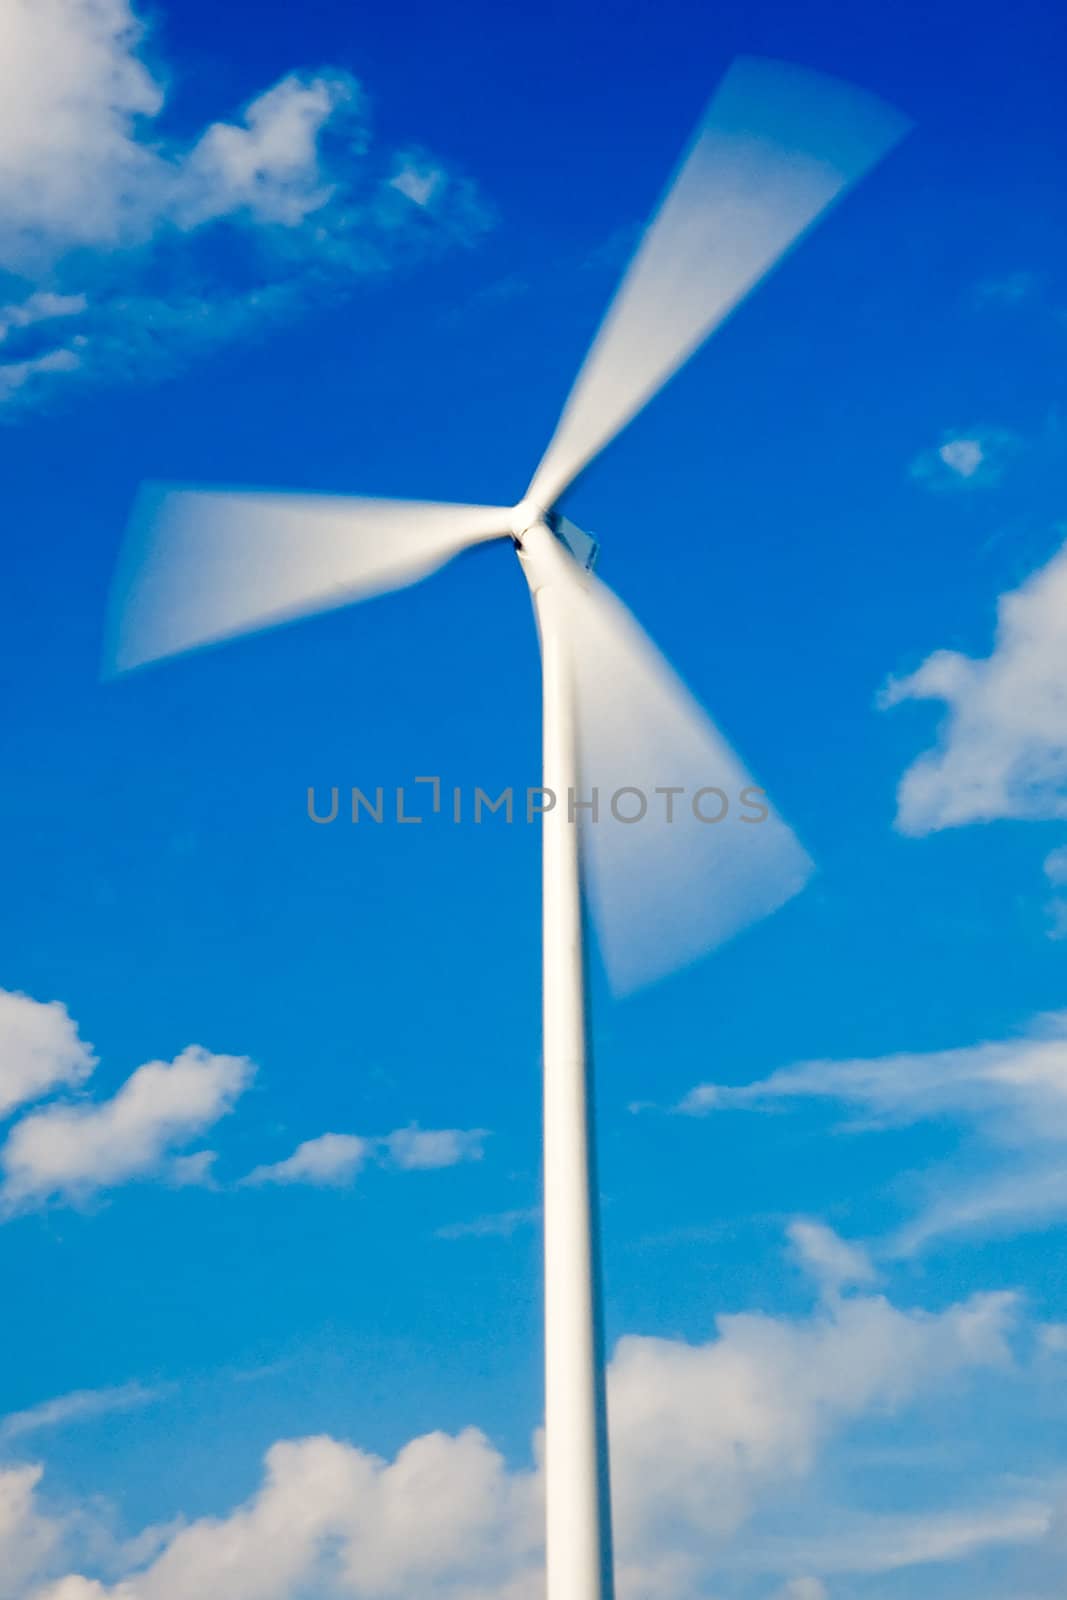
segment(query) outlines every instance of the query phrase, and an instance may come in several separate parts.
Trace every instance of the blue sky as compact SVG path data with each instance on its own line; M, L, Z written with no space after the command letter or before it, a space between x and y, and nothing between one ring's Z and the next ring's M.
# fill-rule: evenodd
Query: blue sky
M602 539L601 568L760 775L818 864L807 891L706 961L622 1002L593 970L611 1400L623 1593L637 1600L892 1600L901 1594L1049 1600L1063 1588L1067 996L1067 559L1064 550L1063 46L1049 8L611 7L264 6L226 13L192 0L130 15L123 0L14 0L0 86L0 450L3 469L0 1007L3 1335L0 1441L0 1600L290 1600L339 1595L521 1600L538 1586L536 1431L540 1420L538 846L525 826L314 827L304 811L308 785L537 782L538 668L528 597L506 549L476 550L418 588L111 683L98 678L108 586L137 485L148 478L508 503L521 495L640 227L719 76L738 52L776 55L854 80L910 114L916 130L751 299L568 496L566 512Z

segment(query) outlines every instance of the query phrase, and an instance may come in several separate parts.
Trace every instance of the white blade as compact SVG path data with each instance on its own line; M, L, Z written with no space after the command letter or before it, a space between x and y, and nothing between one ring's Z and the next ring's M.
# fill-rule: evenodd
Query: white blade
M139 497L113 589L105 670L120 672L184 650L324 610L416 582L471 545L508 534L510 513L502 508L294 494L181 490L150 486Z
M878 100L835 79L772 61L743 58L730 67L631 265L577 379L554 436L528 490L528 497L541 508L550 508L580 471L640 410L831 202L875 164L908 131L909 121Z
M579 810L588 892L609 977L616 992L631 990L693 960L783 904L803 887L814 869L810 858L724 739L623 604L606 586L572 568L566 577L567 609L579 743L580 802L597 790L598 814ZM673 787L682 791L671 797L660 791ZM666 820L670 798L674 820Z

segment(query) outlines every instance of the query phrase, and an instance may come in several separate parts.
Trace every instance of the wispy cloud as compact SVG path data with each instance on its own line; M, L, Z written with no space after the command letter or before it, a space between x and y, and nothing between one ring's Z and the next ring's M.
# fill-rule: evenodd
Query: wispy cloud
M972 296L973 302L977 307L1002 306L1015 306L1032 297L1038 289L1040 278L1036 272L1026 269L1017 269L1001 276L984 279L975 285Z
M352 74L334 69L289 73L238 110L183 141L165 136L159 125L169 75L158 63L158 42L125 0L9 0L0 68L0 401L33 403L62 380L152 374L268 319L293 317L310 301L346 294L353 280L476 238L488 224L488 214L471 183L416 149L377 150L372 141L367 98Z
M769 1544L762 1555L776 1565L807 1566L827 1576L840 1574L871 1575L945 1563L956 1563L993 1546L1034 1543L1048 1535L1055 1518L1055 1501L1048 1495L1042 1498L1022 1499L967 1507L959 1510L861 1516L855 1513L842 1516L832 1532Z
M36 291L19 304L0 306L0 342L14 330L20 329L79 315L87 309L87 300L84 294L64 296L46 291Z
M1050 885L1055 889L1067 889L1067 846L1060 846L1048 854L1043 863L1043 871ZM1067 938L1067 894L1054 894L1046 906L1051 920L1047 936L1057 940Z
M436 1230L436 1237L448 1240L467 1238L510 1237L519 1229L537 1221L541 1214L539 1208L525 1208L484 1215L468 1221L444 1225Z
M1037 1152L1032 1158L1001 1161L979 1177L956 1177L943 1170L930 1185L928 1204L887 1243L886 1254L899 1258L913 1257L936 1241L959 1235L990 1235L1043 1225L1067 1217L1067 1152L1062 1148L1053 1152Z
M889 681L879 700L883 710L910 700L942 700L949 712L936 747L920 756L905 773L898 788L897 828L908 834L923 834L949 827L1004 818L1049 819L1067 816L1067 698L1062 690L1067 674L1067 548L1065 544L1045 566L998 600L996 636L990 657L976 660L946 649L934 651L912 674Z
M151 1387L132 1382L110 1388L77 1391L42 1402L35 1406L0 1419L0 1445L6 1445L30 1435L84 1421L90 1421L111 1414L130 1411L151 1405L170 1392L161 1386Z
M939 1119L969 1123L987 1148L980 1180L951 1165L937 1172L926 1207L885 1248L890 1255L911 1255L941 1236L1023 1226L1067 1214L1067 1011L1038 1017L1018 1037L930 1053L908 1052L878 1058L807 1061L792 1065L750 1084L738 1086L699 1085L677 1107L691 1116L744 1107L768 1111L804 1100L826 1100L848 1109L847 1127L855 1131L871 1131ZM828 1256L825 1239L817 1234L793 1239L815 1261Z
M910 475L925 486L934 489L955 489L988 487L998 482L1010 460L1022 446L1017 434L1002 428L983 427L946 434L939 445L920 453L910 464Z
M904 1052L882 1057L806 1061L780 1069L764 1079L738 1086L702 1084L688 1094L678 1108L689 1113L733 1107L770 1108L792 1100L829 1098L860 1114L849 1125L862 1128L903 1126L934 1117L964 1117L984 1124L1000 1143L1020 1144L1038 1140L1067 1141L1067 1011L1040 1016L1019 1037L930 1053Z
M208 1149L173 1157L164 1173L165 1181L175 1188L202 1188L215 1189L219 1187L214 1174L214 1167L217 1160L217 1152Z

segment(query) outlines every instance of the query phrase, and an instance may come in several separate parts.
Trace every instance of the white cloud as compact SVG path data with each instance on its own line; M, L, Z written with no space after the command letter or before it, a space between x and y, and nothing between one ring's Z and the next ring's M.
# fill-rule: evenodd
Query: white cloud
M678 1113L683 1115L698 1116L705 1114L728 1102L723 1100L718 1086L709 1083L697 1085L687 1093L674 1109ZM637 1111L651 1108L650 1103L641 1102L633 1105L630 1110Z
M956 438L942 445L938 451L938 457L950 470L965 478L973 477L986 458L986 452L980 440L974 439Z
M76 316L85 311L88 303L85 294L63 296L42 290L31 294L22 304L0 306L0 342L13 330L64 317Z
M872 1283L876 1277L875 1270L865 1251L857 1245L845 1241L822 1222L796 1218L787 1228L787 1235L800 1262L829 1293L836 1293L846 1286Z
M90 1076L97 1062L91 1048L79 1036L77 1027L62 1002L41 1003L24 994L0 989L0 1118L20 1105L40 1098L60 1087L76 1087Z
M396 171L389 181L391 186L421 208L429 208L447 182L447 176L441 168L413 153L406 153L398 157Z
M773 1600L829 1600L829 1592L820 1579L808 1575L789 1580L776 1594Z
M157 1173L169 1151L197 1136L227 1113L251 1080L255 1069L246 1058L215 1055L191 1045L170 1064L155 1060L138 1068L111 1100L93 1104L54 1105L27 1116L15 1125L0 1153L0 1198L10 1210L40 1204L52 1197L81 1201L99 1190Z
M518 1229L538 1220L541 1214L538 1208L524 1208L481 1216L468 1221L444 1225L436 1230L436 1237L451 1240L463 1238L509 1237Z
M242 1180L244 1185L285 1184L303 1183L321 1187L348 1187L371 1158L405 1171L443 1168L481 1158L486 1130L428 1130L412 1125L379 1138L366 1138L349 1134L327 1133L304 1142L285 1160L257 1167Z
M903 776L898 791L897 827L907 834L925 834L939 829L1001 818L1046 819L1067 817L1067 544L1045 566L1032 574L1020 588L1000 596L994 651L988 658L976 660L946 649L932 653L912 675L890 681L880 698L883 709L910 700L935 699L945 701L949 714L936 748L921 755Z
M1067 845L1053 850L1046 858L1043 864L1043 869L1050 883L1057 886L1067 886Z
M360 88L347 73L292 74L253 99L235 122L214 122L189 145L167 144L149 126L164 106L165 84L144 60L147 30L127 0L9 0L0 70L0 263L10 272L54 264L73 246L121 249L144 243L165 223L187 231L228 216L293 228L327 203L337 186L324 174L321 134L334 119L361 111ZM353 121L347 154L356 159L366 145L362 123Z
M37 1590L33 1600L108 1600L108 1592L101 1582L74 1574Z
M962 1510L841 1517L830 1534L787 1542L774 1551L775 1559L807 1565L825 1575L886 1573L926 1565L961 1561L994 1545L1034 1543L1049 1534L1054 1512L1047 1498L971 1507Z
M26 1410L8 1415L0 1420L0 1443L8 1445L15 1440L40 1431L63 1427L73 1422L89 1420L102 1416L141 1408L157 1400L162 1391L135 1382L109 1388L77 1391L48 1400Z
M430 1169L448 1167L468 1161L481 1159L487 1131L482 1129L466 1130L455 1129L425 1130L413 1125L390 1133L383 1142L393 1163L402 1170Z
M1009 1232L1067 1217L1067 1173L1062 1150L1051 1157L999 1165L977 1179L967 1177L949 1182L943 1177L929 1185L931 1195L924 1211L898 1231L889 1248L891 1254L900 1257L913 1256L935 1240L960 1233L989 1234Z
M1067 1354L1067 1323L1049 1323L1042 1326L1039 1331L1039 1341L1043 1349L1047 1352L1054 1355Z
M969 1121L988 1145L1000 1149L984 1162L980 1181L943 1170L932 1185L932 1199L923 1213L900 1232L892 1247L895 1254L912 1254L933 1239L949 1233L987 1231L1067 1215L1067 1011L1040 1016L1018 1037L935 1052L906 1052L879 1058L808 1061L786 1067L761 1080L742 1086L698 1085L681 1104L690 1111L750 1106L764 1110L802 1099L835 1101L853 1110L849 1127L863 1129L905 1126L936 1117Z
M665 1339L623 1338L617 1347L608 1380L612 1438L617 1460L614 1493L619 1528L642 1548L669 1539L680 1526L720 1540L740 1528L760 1497L809 1476L824 1442L854 1418L872 1413L890 1414L958 1371L999 1366L1008 1360L1006 1337L1016 1312L1012 1295L978 1296L937 1316L899 1310L880 1297L837 1299L810 1320L788 1321L750 1313L717 1319L718 1338L696 1347Z
M226 1600L288 1600L314 1583L320 1590L376 1600L413 1593L467 1595L496 1592L537 1545L540 1519L536 1484L531 1474L509 1473L502 1458L473 1428L455 1437L434 1433L411 1441L390 1462L326 1436L278 1442L267 1453L263 1483L254 1496L224 1519L205 1518L179 1530L152 1564L116 1589L103 1592L114 1600L189 1600L193 1596L225 1595ZM43 1591L52 1600L64 1594L54 1588Z
M174 1188L197 1187L214 1189L218 1187L214 1177L213 1167L217 1159L217 1152L210 1150L201 1150L193 1153L173 1157L166 1171L166 1181Z
M29 387L38 379L77 371L81 363L79 355L73 350L65 347L60 347L48 351L38 357L26 360L0 364L0 403Z
M621 1340L609 1369L620 1593L624 1600L690 1600L694 1594L719 1593L724 1556L755 1511L775 1507L791 1484L808 1482L827 1444L861 1418L899 1414L972 1374L986 1387L1008 1360L1007 1340L1018 1313L1012 1296L978 1296L934 1314L898 1309L879 1297L858 1297L823 1305L812 1317L781 1319L755 1314L720 1318L713 1338L701 1345L641 1336ZM70 1561L63 1589L54 1559L34 1600L189 1600L190 1596L225 1594L226 1600L294 1600L304 1594L362 1600L533 1600L544 1592L541 1559L542 1493L540 1470L511 1469L481 1433L471 1428L453 1437L436 1432L413 1440L388 1461L328 1436L279 1442L267 1454L262 1484L248 1500L222 1516L206 1517L170 1531L157 1554L107 1575L88 1558ZM784 1545L782 1563L762 1559L757 1568L788 1580L781 1600L816 1600L819 1567L799 1565ZM747 1537L751 1551L767 1547L762 1525ZM912 1542L915 1560L929 1560L930 1539Z
M169 73L149 58L154 36L127 0L6 0L0 68L0 400L31 404L61 378L148 375L265 319L294 316L308 300L347 294L354 279L441 244L471 241L489 221L472 185L429 158L374 148L370 136L366 96L354 77L343 71L292 72L251 99L241 112L183 140L166 136L159 124Z
M1027 1145L1034 1141L1067 1141L1067 1010L1038 1017L1017 1037L935 1052L903 1052L883 1057L806 1061L781 1069L761 1080L742 1086L703 1085L691 1092L684 1104L705 1095L709 1105L721 1108L747 1106L768 1107L792 1099L832 1099L857 1109L859 1127L902 1126L933 1117L963 1117L980 1122L991 1137L1003 1143Z
M242 1181L249 1185L305 1183L320 1187L345 1187L352 1183L372 1153L373 1147L369 1141L353 1135L328 1133L301 1143L291 1156L277 1163L257 1167Z
M915 458L910 467L911 477L934 489L962 488L991 485L998 482L1010 457L1018 450L1020 442L1014 434L1004 429L985 428L965 433L947 434L939 446L923 452Z
M188 227L243 212L258 221L293 228L327 203L336 188L323 171L319 136L342 108L350 115L360 109L362 98L358 85L346 73L306 78L288 77L250 103L240 123L215 123L199 138L182 165L175 193L175 212L182 226Z
M163 89L139 55L143 32L125 0L7 0L4 12L4 43L0 64L0 263L11 270L45 261L71 245L114 245L132 229L141 232L145 195L158 181L161 158L141 133L141 120L155 117L163 103Z
M20 1600L25 1591L24 1586L50 1557L58 1545L60 1532L58 1525L41 1510L36 1493L43 1471L39 1465L0 1469L0 1600Z
M1058 847L1047 856L1043 863L1043 871L1050 884L1057 888L1067 888L1067 847ZM1067 938L1067 895L1053 895L1047 904L1046 909L1050 916L1049 937L1058 940Z

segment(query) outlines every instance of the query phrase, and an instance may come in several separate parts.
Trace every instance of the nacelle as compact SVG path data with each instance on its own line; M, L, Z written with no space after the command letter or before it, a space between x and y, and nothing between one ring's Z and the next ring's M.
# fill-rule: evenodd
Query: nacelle
M581 567L587 570L593 570L600 547L594 538L558 512L548 512L545 518L546 523L556 537L563 543Z

